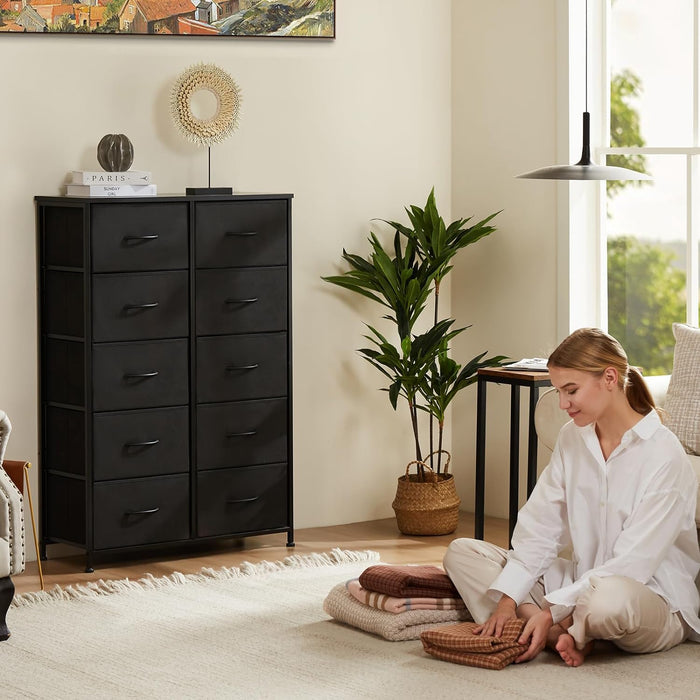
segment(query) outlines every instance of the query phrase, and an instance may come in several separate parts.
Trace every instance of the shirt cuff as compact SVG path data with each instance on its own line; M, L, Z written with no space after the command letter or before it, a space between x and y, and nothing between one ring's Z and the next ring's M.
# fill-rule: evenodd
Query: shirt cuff
M518 605L526 598L534 584L528 571L516 561L509 561L487 591L487 593L491 599L498 601L503 593L508 596Z
M552 617L553 624L556 624L567 617L572 614L574 610L574 606L569 606L554 604L549 607L549 610Z
M549 592L545 595L545 599L553 606L560 606L573 608L586 582L586 580L580 580L554 591Z

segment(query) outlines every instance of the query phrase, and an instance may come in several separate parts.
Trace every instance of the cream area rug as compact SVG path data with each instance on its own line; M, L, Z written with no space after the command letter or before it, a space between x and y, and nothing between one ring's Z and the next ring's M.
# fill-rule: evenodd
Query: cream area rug
M323 612L323 600L333 586L354 577L380 559L376 553L335 550L331 553L290 557L284 560L220 570L204 570L198 575L177 574L161 579L125 580L18 596L7 617L12 636L0 645L0 698L281 698L372 698L376 699L439 698L575 698L587 697L643 700L698 697L700 673L700 645L688 643L666 653L633 657L610 649L591 656L581 668L570 669L548 651L529 664L512 665L501 671L471 668L440 661L425 654L419 641L391 642L334 621Z

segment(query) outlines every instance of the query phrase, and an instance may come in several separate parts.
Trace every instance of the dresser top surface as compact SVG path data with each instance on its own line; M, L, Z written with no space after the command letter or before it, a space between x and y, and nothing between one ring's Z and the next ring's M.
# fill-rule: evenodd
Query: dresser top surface
M35 196L35 200L39 203L59 203L64 204L74 202L80 204L87 202L91 203L142 202L169 202L173 201L182 202L218 202L281 199L291 199L295 196L290 193L236 193L229 195L195 195L173 194L161 194L152 196L112 197L99 196L95 197L85 196L50 195L44 196Z

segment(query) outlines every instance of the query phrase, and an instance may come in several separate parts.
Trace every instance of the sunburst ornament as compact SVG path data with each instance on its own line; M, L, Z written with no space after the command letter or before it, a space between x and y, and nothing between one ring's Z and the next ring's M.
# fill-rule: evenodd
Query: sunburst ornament
M174 123L180 132L186 139L199 145L209 146L222 141L229 137L238 125L241 100L241 92L239 87L229 74L214 64L201 63L191 66L182 73L173 86L171 94L171 112ZM216 100L216 107L212 116L200 119L192 112L192 97L200 90L206 90L213 94Z
M211 188L211 146L228 138L238 126L241 101L241 90L229 74L214 64L200 63L190 67L181 74L173 86L171 93L171 115L174 123L181 134L189 141L208 148L208 188L186 188L186 195L201 195L232 194L232 187ZM212 113L202 117L196 115L193 111L193 99L200 91L206 91L215 97L215 105Z

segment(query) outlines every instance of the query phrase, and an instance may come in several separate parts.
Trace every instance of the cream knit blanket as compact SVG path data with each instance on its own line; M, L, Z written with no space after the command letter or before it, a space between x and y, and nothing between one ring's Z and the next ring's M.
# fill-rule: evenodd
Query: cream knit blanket
M411 610L400 613L392 613L365 605L354 598L347 589L345 583L338 583L328 594L323 605L324 611L334 619L360 629L380 636L390 641L419 640L421 632L437 627L471 619L467 610Z

